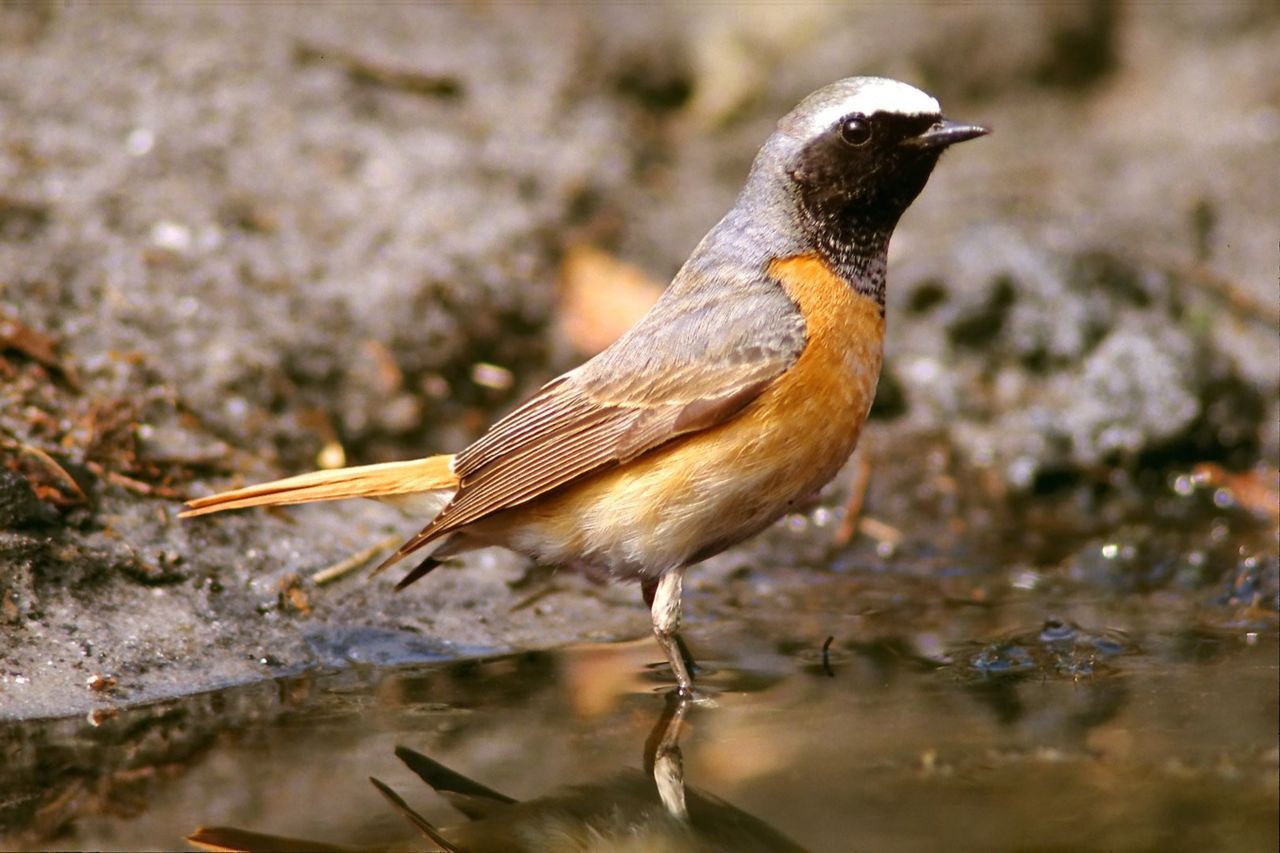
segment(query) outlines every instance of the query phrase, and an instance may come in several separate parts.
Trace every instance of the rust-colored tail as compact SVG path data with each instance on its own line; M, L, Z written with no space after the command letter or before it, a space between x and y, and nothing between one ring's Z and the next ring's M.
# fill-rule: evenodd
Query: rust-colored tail
M451 469L452 455L444 454L413 460L317 471L188 501L180 517L192 517L220 511L257 506L283 505L358 497L392 499L415 494L456 490L459 482Z

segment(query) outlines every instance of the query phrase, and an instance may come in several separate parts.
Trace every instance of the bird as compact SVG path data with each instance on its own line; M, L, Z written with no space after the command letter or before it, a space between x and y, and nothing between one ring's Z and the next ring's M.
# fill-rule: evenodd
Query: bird
M668 661L679 695L695 696L691 665L679 635L683 580L689 567L753 536L832 480L854 449L873 400L882 363L888 245L895 227L949 146L987 134L988 128L945 119L936 98L909 84L886 77L844 78L815 91L779 120L752 163L745 185L727 214L702 238L652 308L605 350L547 383L458 453L309 473L187 501L183 518L238 508L364 497L398 505L426 523L373 572L416 554L422 561L396 584L397 591L422 578L447 558L489 546L502 546L550 566L581 568L622 581L639 581L656 639Z

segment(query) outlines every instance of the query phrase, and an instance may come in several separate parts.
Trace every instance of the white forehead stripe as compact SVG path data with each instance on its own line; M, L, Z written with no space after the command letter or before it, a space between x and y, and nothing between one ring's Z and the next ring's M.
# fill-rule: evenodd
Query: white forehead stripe
M788 116L783 119L783 126L789 124L806 136L829 127L845 115L854 112L870 115L877 113L889 113L908 116L923 115L941 115L940 103L928 94L908 84L893 79L876 77L855 77L837 81L811 94Z
M845 112L858 111L868 115L878 112L883 112L907 115L941 114L941 107L937 100L923 91L903 82L886 78L867 77L855 79L858 84L855 91L845 100Z

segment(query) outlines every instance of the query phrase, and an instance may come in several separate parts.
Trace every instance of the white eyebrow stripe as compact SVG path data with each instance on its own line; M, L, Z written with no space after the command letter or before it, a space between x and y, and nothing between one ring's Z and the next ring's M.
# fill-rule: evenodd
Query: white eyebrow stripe
M847 113L859 112L869 116L876 113L889 113L907 116L930 115L941 115L941 106L937 100L923 91L902 82L885 78L861 78L859 86L851 95L831 104L815 116L824 126L833 123Z
M937 99L910 85L893 79L874 77L861 77L840 80L814 93L779 123L779 128L797 138L807 138L824 131L846 115L857 112L869 116L879 113L906 116L941 116L941 108Z

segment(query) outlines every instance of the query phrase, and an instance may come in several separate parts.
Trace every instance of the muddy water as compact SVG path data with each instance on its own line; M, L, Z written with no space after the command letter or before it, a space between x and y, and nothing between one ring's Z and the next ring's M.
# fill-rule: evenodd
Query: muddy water
M1277 637L1266 624L1191 628L1186 619L1164 619L1159 598L1026 595L993 607L949 604L958 633L984 638L955 644L934 629L916 630L903 610L850 610L827 576L781 610L737 620L700 619L688 635L709 701L682 706L664 699L656 647L647 640L459 663L356 669L254 685L96 718L14 725L0 735L9 758L8 845L80 848L180 848L197 826L219 826L359 848L434 849L368 780L376 776L461 850L586 849L861 850L1274 850L1277 830ZM907 619L897 633L884 630L885 620ZM453 797L434 791L410 766Z

